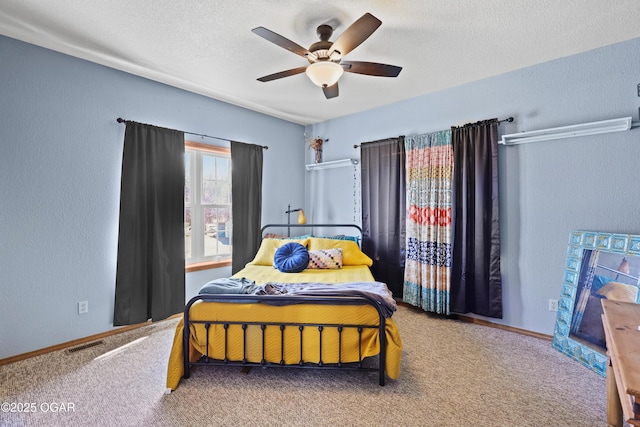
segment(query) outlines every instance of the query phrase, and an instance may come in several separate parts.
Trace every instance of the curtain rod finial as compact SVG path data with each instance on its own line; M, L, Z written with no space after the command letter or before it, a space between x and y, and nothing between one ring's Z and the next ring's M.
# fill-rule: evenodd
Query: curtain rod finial
M125 123L125 120L121 118L117 118L117 122L120 123Z

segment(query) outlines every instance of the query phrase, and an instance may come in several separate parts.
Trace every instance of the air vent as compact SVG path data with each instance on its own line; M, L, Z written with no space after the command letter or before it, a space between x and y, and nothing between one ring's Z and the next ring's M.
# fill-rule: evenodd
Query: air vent
M99 340L76 347L65 350L67 354L71 354L90 348L100 345L104 344L104 341L100 340Z

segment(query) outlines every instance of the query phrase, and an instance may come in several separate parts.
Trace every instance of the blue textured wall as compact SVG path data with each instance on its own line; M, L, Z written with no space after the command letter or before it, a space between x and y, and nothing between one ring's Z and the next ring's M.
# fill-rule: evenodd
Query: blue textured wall
M120 168L124 127L114 121L118 117L270 146L265 158L263 223L284 222L286 204L318 207L313 220L351 221L353 216L352 172L349 168L317 173L291 167L292 162L311 163L311 152L303 144L303 132L331 139L324 149L325 161L360 156L353 144L391 136L424 133L487 118L515 116L515 123L500 126L503 133L511 133L632 115L638 120L640 69L640 38L626 42L315 125L304 129L300 126L0 36L0 280L0 359L112 329ZM548 298L558 299L570 229L639 234L640 222L637 217L640 186L636 185L637 160L640 156L640 129L629 132L500 148L502 260L505 309L504 324L551 335L556 314L548 311ZM187 275L187 294L191 294L207 279L229 275L228 268ZM89 314L77 315L77 301L89 300ZM287 191L272 190L286 185Z
M291 163L303 165L305 152L302 126L274 118L121 72L0 36L0 359L110 330L112 326L117 244L121 163L124 126L115 122L118 117L173 128L270 146L265 153L263 221L283 222L287 203L302 204L304 200L304 168L290 168ZM230 268L187 274L187 295L192 295L208 279L230 275ZM78 301L89 301L89 313L78 316ZM283 187L288 191L271 191Z
M501 239L501 259L504 295L504 319L499 322L515 327L552 335L555 322L555 313L548 310L548 299L559 299L570 230L576 229L640 235L640 187L637 176L640 153L640 128L626 132L499 148ZM306 127L307 134L330 139L323 152L327 160L359 156L359 150L352 149L354 144L394 136L426 133L484 119L514 117L516 122L499 126L501 133L513 133L629 116L637 121L640 104L637 89L640 79L640 38L534 66L379 108ZM340 184L345 179L325 170L324 188L344 189L333 193L333 198L317 200L310 196L307 205L325 205L324 211L335 212L340 205L353 206L351 191ZM309 189L320 184L309 182Z

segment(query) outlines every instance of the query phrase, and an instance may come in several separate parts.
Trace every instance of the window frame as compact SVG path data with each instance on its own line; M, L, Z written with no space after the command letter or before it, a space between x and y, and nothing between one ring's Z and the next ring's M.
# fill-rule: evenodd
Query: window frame
M188 272L228 266L232 266L232 253L227 257L216 259L212 257L204 257L204 249L203 244L204 240L198 242L194 239L194 230L202 229L202 235L204 239L204 217L199 219L199 215L194 215L196 210L209 206L200 204L202 177L202 154L212 154L230 159L230 148L226 147L212 145L185 140L185 152L190 151L192 152L190 168L190 195L191 201L188 205L186 200L184 204L185 209L191 207L191 216L192 246L191 251L192 257L187 260L185 251L185 271ZM229 205L229 215L231 216L232 205L230 200Z

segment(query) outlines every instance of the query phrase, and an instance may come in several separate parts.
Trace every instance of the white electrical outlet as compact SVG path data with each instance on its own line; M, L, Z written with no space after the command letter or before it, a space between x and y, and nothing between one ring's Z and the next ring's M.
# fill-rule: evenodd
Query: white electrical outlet
M558 310L558 300L554 299L549 299L549 311L557 312Z
M88 301L82 301L78 303L78 314L83 314L88 313L89 308L88 305Z

